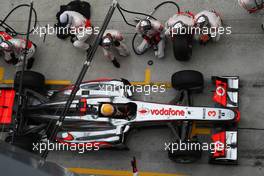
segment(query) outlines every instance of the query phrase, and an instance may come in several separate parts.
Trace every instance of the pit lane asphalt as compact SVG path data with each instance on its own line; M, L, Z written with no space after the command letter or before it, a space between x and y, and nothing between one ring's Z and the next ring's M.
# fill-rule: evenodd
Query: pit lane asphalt
M239 127L264 128L264 112L263 108L264 102L264 73L263 69L264 65L263 54L264 48L263 44L264 34L260 27L262 13L251 15L239 7L236 0L187 0L178 2L183 10L189 10L196 13L204 9L215 9L221 13L225 26L232 26L232 35L222 37L219 43L211 43L205 47L194 45L193 56L189 62L181 63L173 59L171 44L167 40L166 58L162 60L155 59L151 51L139 57L133 53L127 58L119 58L121 65L121 69L115 69L110 62L103 58L100 47L97 52L91 68L87 74L85 79L93 79L99 77L123 77L133 81L144 81L144 71L149 60L154 60L154 65L150 67L152 74L152 81L169 81L172 74L177 71L187 69L192 69L200 71L204 74L207 84L204 94L195 95L195 105L211 105L210 76L215 75L240 75L242 87L240 93L242 121ZM208 165L206 153L198 163L187 165L175 164L168 160L167 154L164 150L164 143L170 139L170 133L168 129L155 129L140 130L132 136L129 143L130 151L111 151L107 150L82 154L66 152L52 152L48 159L59 163L67 167L130 170L130 161L133 156L137 157L140 171L147 171L177 173L185 173L193 175L263 175L263 169L262 164L264 156L263 143L263 131L241 130L239 136L240 166L220 166ZM49 79L73 80L77 78L82 63L85 58L85 52L73 48L70 42L61 41L52 36L47 36L46 43L42 43L42 39L37 36L32 36L32 40L38 44L38 50L34 70L41 72ZM33 2L38 13L39 23L44 26L48 23L52 25L55 21L55 15L60 5L69 2L65 0L54 1L50 0L40 0ZM111 3L111 0L91 0L93 26L100 26ZM147 12L151 12L153 7L163 1L160 0L123 0L119 2L126 9ZM116 10L109 28L117 28L125 34L126 42L130 47L134 29L126 25ZM153 94L149 96L138 96L139 99L160 102L168 102L175 94L174 90L170 90L164 94ZM1 1L0 17L2 18L16 5L30 1L20 0ZM24 29L23 25L28 14L22 11L11 16L10 23L18 29ZM175 13L175 7L167 7L160 10L154 15L163 22ZM0 66L5 68L5 79L12 79L15 71L14 67L6 65L1 59ZM134 16L127 15L128 19L132 20Z

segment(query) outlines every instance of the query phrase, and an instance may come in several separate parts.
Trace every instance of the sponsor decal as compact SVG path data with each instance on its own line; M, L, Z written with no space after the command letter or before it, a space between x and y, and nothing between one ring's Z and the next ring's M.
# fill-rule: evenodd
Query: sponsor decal
M149 109L144 108L140 108L142 109L138 109L140 110L138 111L140 115L145 115L149 114Z
M218 86L216 89L216 94L219 96L224 96L226 92L224 88L222 86Z
M161 109L154 109L150 110L151 114L154 115L166 115L181 116L185 116L185 111L183 110L178 110L170 108L168 109L163 108Z
M217 116L216 115L216 111L208 111L208 116L213 117Z

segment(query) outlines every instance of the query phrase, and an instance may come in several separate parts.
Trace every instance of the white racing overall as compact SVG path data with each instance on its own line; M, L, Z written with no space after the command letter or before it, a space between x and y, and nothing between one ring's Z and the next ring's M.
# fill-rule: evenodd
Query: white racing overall
M130 55L130 52L127 46L122 42L124 39L123 35L122 34L122 33L117 30L106 30L104 34L105 37L107 34L111 34L111 35L113 39L113 43L117 42L118 43L121 45L117 46L114 44L113 46L118 52L120 56L124 56L125 57ZM113 49L112 47L108 49L109 48L106 48L102 47L104 56L108 59L112 61L115 59L114 52L113 54Z
M222 27L222 21L220 15L213 11L211 11L205 10L200 12L196 15L195 16L195 22L200 18L198 17L205 16L208 18L210 27L211 28L210 30L210 34L212 41L216 42L220 40L220 36L221 36L218 31L218 28L221 27ZM199 34L195 34L194 36L196 37L193 37L197 40L199 40L200 36Z
M170 18L169 19L165 24L165 35L168 37L173 37L174 33L176 34L178 32L173 28L174 26L174 25L180 22L186 27L193 27L194 25L194 15L191 14L193 13L181 12L179 13L178 13L174 15Z
M142 43L137 47L137 52L139 53L143 53L148 49L154 45L158 46L157 47L157 49L155 52L155 56L158 58L163 58L165 54L164 55L165 45L165 41L164 28L162 24L159 21L150 19L152 29L147 32L147 34L144 34L143 31L140 30L140 23L137 24L136 29L137 32L142 35L143 39Z
M264 8L264 1L262 0L238 0L238 2L241 7L245 9L250 13L254 13Z
M67 14L69 18L69 22L67 26L70 30L70 33L76 36L76 40L72 43L74 47L86 50L88 49L90 45L87 42L86 44L86 40L92 35L92 29L90 20L85 18L83 15L77 12L73 11L66 11L62 13L61 16Z
M3 40L11 44L11 46L12 50L8 51L2 50L2 51L4 54L4 59L7 63L16 65L17 66L21 66L23 62L22 63L24 56L24 50L26 46L26 40L21 38L14 38L10 35L4 32L0 32L0 35ZM28 49L26 57L26 63L27 65L27 61L34 56L36 49L35 45L30 41L29 41L28 45Z

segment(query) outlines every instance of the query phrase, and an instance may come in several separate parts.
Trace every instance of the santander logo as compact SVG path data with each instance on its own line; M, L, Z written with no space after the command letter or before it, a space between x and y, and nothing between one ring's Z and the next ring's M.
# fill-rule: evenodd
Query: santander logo
M163 108L161 109L154 109L150 110L151 114L154 115L168 115L181 116L185 116L185 111L183 110L176 110L171 108L167 109Z

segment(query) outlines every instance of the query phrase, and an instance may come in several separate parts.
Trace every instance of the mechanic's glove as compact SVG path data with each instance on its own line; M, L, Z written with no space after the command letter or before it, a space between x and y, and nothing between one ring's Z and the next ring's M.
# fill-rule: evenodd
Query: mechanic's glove
M5 62L9 64L16 65L18 63L19 59L15 57L15 54L13 52L10 54L11 58L9 61L4 60L7 61Z
M16 67L22 66L24 58L23 54L22 57L21 55L18 59L18 64L17 62Z
M205 45L209 42L210 38L208 35L202 35L200 38L200 43L201 45Z
M71 43L73 43L77 40L78 40L76 36L71 36Z
M114 44L116 47L120 46L120 42L116 40L115 42L114 40Z

